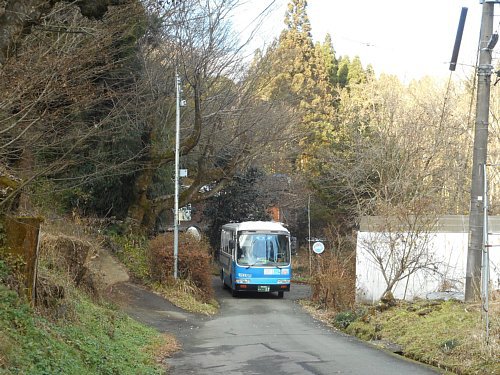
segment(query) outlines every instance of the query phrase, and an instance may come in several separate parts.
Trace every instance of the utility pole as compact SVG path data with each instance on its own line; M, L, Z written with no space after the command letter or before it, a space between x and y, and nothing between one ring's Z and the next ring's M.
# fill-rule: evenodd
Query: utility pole
M489 283L490 279L489 274L489 247L490 249L488 234L488 205L489 207L488 192L487 165L484 165L483 171L484 179L484 215L483 243L482 262L482 270L481 274L482 278L482 314L484 318L485 324L486 338L486 342L489 343Z
M181 89L180 78L176 69L176 74L175 78L176 82L176 128L175 135L175 179L174 208L174 279L177 279L178 267L178 253L179 231L179 159L180 137L180 121Z
M484 193L484 170L487 159L488 125L489 113L491 75L493 70L492 61L492 51L499 35L493 35L493 26L494 4L500 2L500 0L481 0L483 5L479 49L478 83L477 94L476 115L472 169L471 200L469 222L469 242L467 260L465 294L465 301L474 301L479 300L481 293L481 267L484 230L484 204L485 200Z
M311 277L312 275L312 260L311 241L311 194L309 194L308 203L308 240L309 260L309 273Z

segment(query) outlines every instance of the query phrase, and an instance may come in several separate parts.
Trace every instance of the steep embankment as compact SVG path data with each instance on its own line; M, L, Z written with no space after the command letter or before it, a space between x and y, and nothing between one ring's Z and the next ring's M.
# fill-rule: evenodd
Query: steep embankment
M178 346L173 338L135 321L102 298L120 283L126 283L129 278L125 269L105 250L93 243L70 236L45 234L41 242L37 304L34 309L16 292L21 288L15 262L5 256L0 258L0 374L53 374L57 373L66 374L157 374L166 372L161 360L170 352Z

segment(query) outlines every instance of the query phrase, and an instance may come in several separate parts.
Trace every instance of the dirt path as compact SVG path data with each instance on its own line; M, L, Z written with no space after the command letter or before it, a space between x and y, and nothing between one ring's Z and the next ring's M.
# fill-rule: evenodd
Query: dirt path
M101 248L98 250L97 255L90 260L89 268L93 274L97 276L98 282L101 289L105 290L115 284L129 281L130 278L125 267L110 254L108 250Z

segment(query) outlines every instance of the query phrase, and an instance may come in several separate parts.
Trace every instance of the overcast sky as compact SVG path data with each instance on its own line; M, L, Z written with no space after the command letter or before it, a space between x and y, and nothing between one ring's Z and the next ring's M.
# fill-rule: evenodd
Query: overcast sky
M429 75L448 78L449 73L448 69L462 6L467 7L468 11L458 65L454 76L460 79L470 74L475 61L479 36L482 6L478 0L418 0L414 1L402 0L308 0L308 13L312 28L313 40L322 41L326 33L330 33L337 55L359 56L364 66L371 63L377 74L384 73L396 74L404 81ZM272 10L254 39L250 49L261 47L277 36L284 27L283 19L288 0L246 0L233 20L235 28L241 30L250 30L246 26L264 9L272 3ZM498 30L500 10L500 4L496 4L495 9L494 30ZM494 53L494 63L498 63L500 48L498 45Z

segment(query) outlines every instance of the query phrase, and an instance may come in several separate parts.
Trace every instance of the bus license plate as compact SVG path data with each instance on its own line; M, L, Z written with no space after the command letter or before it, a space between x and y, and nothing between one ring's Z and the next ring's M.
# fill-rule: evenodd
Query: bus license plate
M263 285L259 285L258 288L258 292L268 292L270 291L270 287L268 286Z

